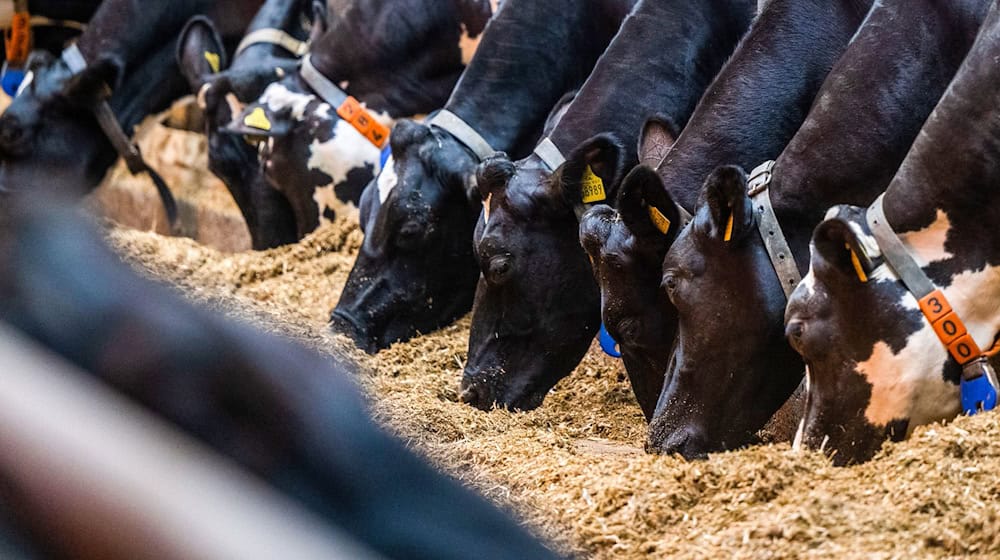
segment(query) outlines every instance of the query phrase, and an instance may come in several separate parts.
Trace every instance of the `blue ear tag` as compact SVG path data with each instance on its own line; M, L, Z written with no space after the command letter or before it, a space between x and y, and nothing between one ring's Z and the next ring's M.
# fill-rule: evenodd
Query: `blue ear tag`
M616 358L620 358L621 354L618 348L618 344L608 332L602 322L599 333L599 342L602 349L609 356Z
M0 75L0 86L7 95L11 97L15 97L20 86L26 76L26 72L20 68L10 68L5 61Z
M960 384L961 400L963 413L967 415L972 415L982 411L988 411L994 409L997 403L997 391L991 382L989 376L984 374L967 382L963 377Z
M387 142L385 146L382 150L380 157L380 169L384 169L386 165L388 160L391 156L391 147Z

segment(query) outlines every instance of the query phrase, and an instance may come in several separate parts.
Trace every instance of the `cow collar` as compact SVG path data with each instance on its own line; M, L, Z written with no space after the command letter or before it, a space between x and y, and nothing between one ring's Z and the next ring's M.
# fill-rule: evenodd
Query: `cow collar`
M110 86L105 85L106 93L103 100L90 108L104 133L116 151L124 160L130 172L134 175L145 172L153 182L161 199L169 222L172 227L176 226L177 218L177 204L169 188L161 177L144 159L138 146L123 130L107 101L111 94ZM63 51L61 57L73 75L79 74L87 68L87 62L77 45L73 43Z
M473 153L480 162L493 155L497 152L479 133L454 113L446 109L442 109L433 115L427 120L426 124L446 131Z
M337 114L362 134L368 141L381 150L385 147L389 136L389 129L374 119L370 113L353 97L349 95L315 68L311 61L311 55L303 57L300 68L299 74L308 86L322 99L336 109Z
M233 57L237 57L250 47L257 44L271 44L282 48L296 57L301 57L309 52L310 45L308 41L302 41L295 38L283 30L275 28L263 28L248 33L240 43Z
M996 406L998 385L996 373L987 359L1000 351L1000 342L995 343L986 353L981 350L947 300L943 292L937 288L908 251L885 217L883 204L884 194L878 197L866 212L866 220L884 259L918 302L920 309L949 353L962 367L962 376L960 386L963 413L973 414L982 410L990 410ZM868 280L859 273L863 282Z
M750 174L747 193L753 204L757 216L756 223L770 260L787 300L802 279L794 260L792 252L783 233L773 208L769 194L769 188L773 175L774 160L770 160L756 167ZM733 217L731 214L726 234L727 242L731 231Z

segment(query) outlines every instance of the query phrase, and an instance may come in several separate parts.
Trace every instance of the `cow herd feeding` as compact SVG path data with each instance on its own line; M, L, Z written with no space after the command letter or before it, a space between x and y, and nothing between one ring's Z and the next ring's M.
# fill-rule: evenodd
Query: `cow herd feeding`
M1000 4L997 0L501 0L291 0L140 3L104 0L72 48L49 45L18 63L27 73L10 107L0 118L0 193L24 201L92 190L118 155L142 158L106 121L126 131L190 90L204 113L210 168L223 180L243 214L256 250L296 242L324 222L356 216L365 237L330 324L370 354L473 314L459 399L473 407L531 410L579 364L602 324L617 342L635 396L649 424L647 451L695 457L756 443L768 425L793 425L797 430L776 435L831 454L836 465L868 461L887 439L903 439L917 426L993 408L998 383L991 363L1000 333L1000 259L990 208L1000 183ZM53 334L37 335L54 347L67 344Z

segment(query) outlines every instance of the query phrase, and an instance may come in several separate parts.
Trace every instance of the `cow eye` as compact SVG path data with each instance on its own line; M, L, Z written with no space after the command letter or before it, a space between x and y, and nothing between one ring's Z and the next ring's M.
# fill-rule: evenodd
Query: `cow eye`
M510 278L513 265L512 260L512 256L508 254L494 256L490 260L488 266L488 279L495 284L501 284Z
M414 248L418 243L422 237L422 230L419 224L408 222L402 225L397 234L396 239L396 243L400 248L405 250Z
M669 270L664 273L662 284L662 287L666 292L672 301L677 288L678 284L678 277L676 271Z

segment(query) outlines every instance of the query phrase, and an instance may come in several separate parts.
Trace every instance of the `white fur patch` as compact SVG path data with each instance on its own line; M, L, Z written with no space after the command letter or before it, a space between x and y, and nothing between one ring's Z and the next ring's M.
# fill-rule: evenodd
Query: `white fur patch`
M25 75L21 83L18 87L15 93L15 97L19 96L30 86L34 79L34 72L29 70Z
M380 203L384 204L391 192L396 186L398 182L398 178L394 166L394 160L391 155L386 163L385 167L379 174L376 181L377 185Z
M260 103L266 105L272 112L276 112L286 109L290 109L293 118L298 121L303 120L306 109L309 103L317 98L312 95L294 92L290 90L281 83L271 83L260 98Z
M930 226L921 230L900 235L901 240L908 246L910 253L921 267L926 266L931 263L950 259L954 256L945 249L947 233L951 226L948 216L942 210L937 210L936 219Z
M374 172L378 172L380 151L350 124L338 118L334 127L332 138L324 143L314 140L310 146L310 157L306 166L312 170L317 170L331 177L333 182L316 190L313 197L319 209L321 223L324 223L323 213L326 208L330 208L339 215L353 215L358 209L351 203L345 203L338 200L334 191L334 185L345 182L351 170L371 165Z

